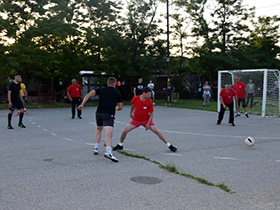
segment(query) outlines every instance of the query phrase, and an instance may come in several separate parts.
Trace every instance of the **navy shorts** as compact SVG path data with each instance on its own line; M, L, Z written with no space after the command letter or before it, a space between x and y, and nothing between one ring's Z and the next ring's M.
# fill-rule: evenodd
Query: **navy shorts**
M114 127L114 119L115 119L114 115L103 113L96 113L96 122L97 126L109 126Z
M20 100L16 102L12 102L13 106L9 109L12 111L14 111L17 107L18 111L20 109L24 109L23 102Z
M245 108L247 107L247 105L245 101L245 98L239 98L238 100L238 104L239 108L241 103L242 105L242 107Z

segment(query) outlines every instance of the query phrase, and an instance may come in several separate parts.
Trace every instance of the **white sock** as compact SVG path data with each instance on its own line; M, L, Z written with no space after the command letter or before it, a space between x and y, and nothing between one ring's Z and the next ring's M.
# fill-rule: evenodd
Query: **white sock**
M166 144L168 148L171 144L169 142L166 143Z
M237 113L240 115L240 112Z
M121 146L123 146L123 143L117 143Z
M99 143L95 143L94 148L98 148L97 149L99 148Z
M107 147L106 145L106 152L110 154L112 154L112 148L111 147Z
M247 112L244 113L247 114Z

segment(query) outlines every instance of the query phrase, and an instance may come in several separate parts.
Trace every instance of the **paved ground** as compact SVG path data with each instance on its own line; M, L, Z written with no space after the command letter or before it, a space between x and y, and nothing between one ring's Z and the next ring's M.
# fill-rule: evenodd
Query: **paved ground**
M17 116L13 117L14 130L6 130L7 111L0 111L0 161L1 165L0 182L0 209L7 210L15 209L26 210L51 209L55 210L84 209L120 209L125 210L170 209L183 210L187 209L202 210L254 210L258 209L269 210L280 209L280 181L279 177L280 165L280 139L279 134L280 118L263 119L258 116L252 116L248 119L243 116L236 119L236 127L227 125L228 114L220 126L216 125L217 113L164 107L155 107L155 113L154 122L172 144L178 147L178 152L173 153L151 132L140 128L129 133L124 146L127 152L144 156L165 165L175 165L178 171L184 173L203 178L215 184L224 184L237 193L230 194L218 188L201 184L194 180L160 169L156 164L143 160L114 153L120 162L115 164L102 156L106 148L101 146L99 155L94 156L92 152L93 137L95 129L94 107L86 107L83 113L83 119L70 119L70 108L33 110L29 110L29 114L24 117L25 129L17 127ZM125 107L123 111L117 113L113 141L113 145L117 144L122 131L129 120L129 107ZM243 143L246 136L255 137L256 145L250 148Z

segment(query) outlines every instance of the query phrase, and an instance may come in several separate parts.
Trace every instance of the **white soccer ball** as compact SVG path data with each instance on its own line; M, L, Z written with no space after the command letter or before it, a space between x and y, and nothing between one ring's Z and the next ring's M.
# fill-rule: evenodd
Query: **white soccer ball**
M252 147L254 145L255 141L253 137L248 137L245 139L245 143L248 147Z

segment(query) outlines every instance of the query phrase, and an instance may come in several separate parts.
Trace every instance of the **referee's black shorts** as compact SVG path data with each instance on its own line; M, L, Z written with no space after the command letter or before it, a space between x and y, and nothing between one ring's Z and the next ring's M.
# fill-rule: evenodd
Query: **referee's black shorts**
M114 115L103 113L97 113L96 111L96 122L97 126L109 126L114 127L114 119L115 119Z

